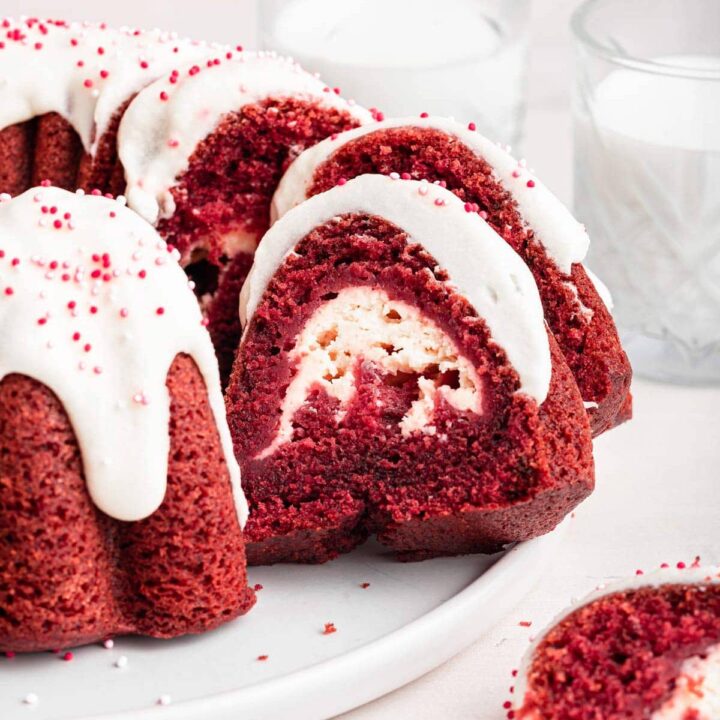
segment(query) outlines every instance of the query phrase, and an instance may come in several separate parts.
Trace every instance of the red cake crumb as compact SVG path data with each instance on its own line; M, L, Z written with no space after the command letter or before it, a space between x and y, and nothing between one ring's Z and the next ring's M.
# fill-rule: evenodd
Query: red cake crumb
M540 408L526 396L517 393L519 378L498 346L488 342L488 331L466 299L450 290L444 273L421 247L407 244L407 237L397 227L375 216L349 215L313 230L278 269L253 317L236 361L226 397L230 426L252 512L245 530L250 564L281 562L323 562L351 549L373 532L404 560L468 552L492 552L509 542L546 533L593 488L593 467L587 420L577 387L554 342L550 339L553 372L548 396ZM398 424L418 394L416 376L398 382L382 376L369 364L358 366L357 392L339 428L334 417L338 401L316 389L293 418L294 438L263 460L256 457L274 439L282 394L293 371L286 359L296 337L313 312L341 289L362 284L381 289L391 297L419 308L460 346L486 383L487 408L482 416L459 412L444 402L435 410L434 423L444 442L420 433L403 438ZM468 462L468 447L473 447L472 463Z
M259 655L257 658L257 660L263 662L268 660L269 659L269 655Z
M329 635L334 633L337 632L337 629L333 622L328 622L324 624L324 628L322 632L323 635Z
M584 400L598 402L599 408L590 410L592 428L595 436L631 416L629 389L632 369L621 347L612 318L580 263L573 265L571 276L566 275L548 258L540 238L526 228L511 195L495 178L492 168L459 140L435 128L407 127L387 128L358 137L337 148L315 171L308 194L313 195L362 174L375 173L441 183L466 203L466 208L478 213L521 255L532 271L539 289L547 321L579 385ZM572 286L576 287L579 300L593 314L589 322L578 314ZM529 179L527 187L534 187L534 181Z

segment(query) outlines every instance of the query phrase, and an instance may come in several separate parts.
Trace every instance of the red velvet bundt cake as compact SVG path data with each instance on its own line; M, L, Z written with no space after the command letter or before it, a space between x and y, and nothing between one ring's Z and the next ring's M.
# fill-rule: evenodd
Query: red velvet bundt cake
M284 170L301 151L328 136L371 119L370 114L348 102L289 59L269 53L244 53L203 65L191 65L156 81L138 94L124 114L119 131L119 155L126 174L128 205L156 226L163 237L181 252L181 262L196 283L196 293L205 300L210 332L218 353L222 377L228 376L240 334L237 312L239 291L249 269L256 244L269 225L270 200Z
M225 417L216 361L194 297L173 254L150 226L116 201L42 187L0 203L0 613L0 651L32 651L87 643L115 634L132 633L164 638L210 629L247 611L255 599L247 586L241 522L247 512Z
M0 191L16 195L46 180L57 186L72 189L79 187L121 193L125 186L122 170L117 164L116 135L120 118L128 102L142 87L181 64L217 56L220 51L210 45L179 39L172 33L109 28L104 25L27 18L1 21L0 38Z
M518 705L514 716L519 720L717 720L720 716L720 572L716 569L694 568L690 570L664 570L611 586L597 592L563 617L539 638L529 652L515 688Z
M589 243L584 229L558 200L520 162L476 132L472 123L468 128L447 118L426 118L391 120L359 128L329 139L300 155L285 175L272 203L275 217L307 198L363 173L398 173L403 177L440 182L465 202L470 211L479 213L514 248L530 267L539 289L547 322L577 381L589 413L594 434L598 434L631 416L630 387L631 369L601 291L582 265Z
M240 301L245 328L226 396L230 426L251 509L246 534L250 563L286 561L322 562L352 548L373 532L404 559L493 550L550 531L594 486L589 423L576 383L545 324L537 288L525 264L480 217L449 191L425 182L393 180L379 175L365 175L310 199L284 215L262 239Z

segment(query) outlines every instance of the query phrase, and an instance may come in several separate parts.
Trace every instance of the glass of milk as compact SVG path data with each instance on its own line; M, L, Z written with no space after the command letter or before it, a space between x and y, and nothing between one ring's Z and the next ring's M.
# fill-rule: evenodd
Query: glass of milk
M294 57L309 70L320 73L324 80L364 106L377 108L387 117L418 116L421 112L453 116L461 122L475 122L479 130L494 140L513 145L519 140L524 112L527 33L530 0L337 0L262 0L258 3L261 41L263 47Z
M575 98L575 202L577 215L587 225L592 241L589 263L611 289L615 302L615 315L636 372L652 378L681 383L720 383L720 2L716 0L589 0L575 12L573 23L577 52L577 78Z

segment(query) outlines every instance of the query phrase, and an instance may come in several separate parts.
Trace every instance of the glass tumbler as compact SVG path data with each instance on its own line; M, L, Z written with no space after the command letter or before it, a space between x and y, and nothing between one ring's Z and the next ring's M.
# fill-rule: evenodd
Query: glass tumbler
M588 0L575 12L572 23L576 43L577 77L574 107L575 159L575 202L577 215L587 225L592 241L588 264L602 277L614 295L616 319L635 370L641 375L673 382L699 384L720 383L720 2L716 0Z
M257 3L261 46L296 58L306 69L320 73L324 80L364 106L378 108L387 116L416 116L422 112L454 117L461 122L474 121L480 130L494 140L515 145L520 137L524 108L526 65L526 37L530 0L310 0L261 0Z

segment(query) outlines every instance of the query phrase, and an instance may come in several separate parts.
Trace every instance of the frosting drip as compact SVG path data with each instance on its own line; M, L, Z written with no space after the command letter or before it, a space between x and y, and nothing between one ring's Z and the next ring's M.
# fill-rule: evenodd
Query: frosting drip
M445 188L425 182L396 180L380 175L362 175L342 185L310 198L280 218L265 235L256 252L253 267L242 290L240 301L241 322L247 327L273 274L297 243L316 227L332 221L335 216L360 213L379 216L399 227L408 235L408 242L422 245L449 274L451 286L472 304L487 326L493 341L503 349L519 376L522 391L542 404L549 389L551 370L549 343L537 287L527 266L502 238L475 213L466 212L463 202Z
M246 52L228 59L222 58L205 66L189 65L176 74L160 79L140 92L125 112L118 134L119 155L126 173L128 204L153 224L174 214L174 202L170 190L187 167L197 145L215 129L223 116L244 106L270 98L299 97L348 112L362 121L371 120L368 112L341 98L316 77L306 72L291 59L264 52L254 53Z
M93 154L104 131L120 106L154 79L169 72L180 64L215 56L228 49L179 38L174 34L158 30L144 31L126 28L112 29L103 24L73 23L33 19L2 20L3 46L0 50L0 129L51 112L56 112L66 119L78 133L86 152Z
M216 359L196 301L175 256L151 227L117 201L49 188L34 188L12 200L3 199L0 210L0 379L13 372L31 377L54 391L66 410L80 447L89 493L98 508L118 520L134 521L148 516L162 504L166 488L169 445L170 399L165 380L174 358L182 352L192 357L203 376L224 453L241 522L248 516L225 416Z

